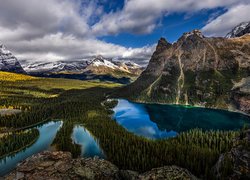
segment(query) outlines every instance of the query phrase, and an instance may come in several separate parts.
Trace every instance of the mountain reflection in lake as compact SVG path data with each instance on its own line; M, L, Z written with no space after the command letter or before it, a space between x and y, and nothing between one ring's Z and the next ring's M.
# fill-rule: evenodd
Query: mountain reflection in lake
M236 130L242 128L244 124L250 124L250 117L239 113L232 112L220 110L210 109L204 108L188 107L173 105L146 104L138 103L134 103L124 99L119 99L117 106L113 109L114 113L113 118L121 125L129 131L141 136L153 139L157 139L173 137L177 135L181 132L189 130L195 128L200 128L204 130Z
M75 143L81 145L81 156L84 157L89 157L100 156L98 157L103 158L105 157L101 148L100 148L98 143L96 139L91 135L89 131L82 126L75 126L73 130L72 138L74 142Z

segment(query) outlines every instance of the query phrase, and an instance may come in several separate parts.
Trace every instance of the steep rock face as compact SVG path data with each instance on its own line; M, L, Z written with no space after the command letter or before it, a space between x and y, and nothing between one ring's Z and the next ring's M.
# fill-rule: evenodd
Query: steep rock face
M230 32L226 35L226 38L233 38L242 36L246 34L250 33L250 22L244 22L238 25Z
M214 168L214 170L215 176L219 179L250 179L250 129L243 131L240 136L234 140L234 147L228 152L221 155L219 159Z
M127 170L120 170L114 165L108 161L102 159L94 158L82 158L72 159L71 154L67 152L50 152L46 151L39 154L33 156L27 159L23 162L11 173L5 177L6 180L21 179L41 179L41 177L44 179L72 179L103 180L130 180L163 179L197 179L190 172L185 169L175 166L167 166L159 168L154 169L150 171L140 174L138 172Z
M204 106L209 107L215 107L227 109L231 107L231 101L230 99L232 94L231 90L235 84L244 78L249 76L250 60L250 35L246 35L239 38L228 39L224 38L208 38L203 36L200 31L195 30L184 34L176 43L171 44L165 42L163 47L162 45L162 38L159 42L157 48L152 57L147 68L135 82L123 89L123 95L126 91L128 97L138 101L145 101L178 104L187 104Z
M19 73L25 73L25 72L15 56L9 51L6 49L4 45L0 45L0 71L14 72Z
M163 38L161 38L158 42L158 44L155 51L152 56L146 69L145 69L134 83L128 85L127 87L119 89L118 95L119 94L121 94L126 95L130 97L138 97L139 94L153 83L161 74L164 67L165 61L171 54L167 50L171 48L173 46ZM165 52L165 54L162 53Z

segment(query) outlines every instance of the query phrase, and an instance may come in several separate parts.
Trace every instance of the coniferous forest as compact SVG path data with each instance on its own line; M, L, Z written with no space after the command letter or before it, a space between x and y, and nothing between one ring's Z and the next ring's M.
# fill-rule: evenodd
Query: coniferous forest
M38 132L34 130L26 132L19 131L23 128L26 128L44 121L55 119L59 119L64 122L62 128L59 130L53 143L57 150L69 151L76 157L80 155L80 146L72 142L71 136L74 125L79 124L83 125L97 138L100 145L104 152L107 159L122 169L129 169L143 172L153 168L168 165L177 165L181 167L186 168L199 177L209 179L213 177L212 172L212 168L218 159L220 154L229 150L232 146L232 142L233 138L239 135L239 131L203 131L200 129L195 129L182 133L175 138L156 140L152 140L141 137L129 132L112 119L112 112L111 108L116 105L116 101L105 102L107 95L114 90L109 88L94 87L80 90L57 90L59 96L52 98L45 98L29 97L30 104L27 105L27 99L21 97L18 99L10 97L4 99L4 103L18 106L24 109L22 113L8 116L1 116L0 121L1 131L6 131L9 127L13 133L10 135L1 138L0 151L2 156L8 152L15 151L34 141L38 137ZM17 134L15 130L19 130Z

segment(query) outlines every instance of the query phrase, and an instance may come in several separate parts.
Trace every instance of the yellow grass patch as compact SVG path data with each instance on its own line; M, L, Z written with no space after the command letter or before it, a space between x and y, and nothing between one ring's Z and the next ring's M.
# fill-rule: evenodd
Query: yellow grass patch
M0 81L13 81L11 82L16 81L20 81L33 80L38 78L36 78L31 76L20 74L12 73L8 72L4 72L0 71Z

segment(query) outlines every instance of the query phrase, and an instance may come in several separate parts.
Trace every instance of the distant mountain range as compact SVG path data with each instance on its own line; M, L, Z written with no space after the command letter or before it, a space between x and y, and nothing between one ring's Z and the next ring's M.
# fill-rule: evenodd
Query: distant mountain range
M130 83L132 81L142 72L143 68L137 64L130 61L126 62L114 61L107 59L101 56L96 57L91 60L60 61L54 62L42 62L24 63L20 64L16 57L2 45L0 47L0 70L3 71L13 72L20 73L26 73L35 76L43 77L66 78L86 80L92 80L111 81L124 84Z
M26 72L31 75L44 77L65 78L75 79L88 80L93 80L110 81L125 84L129 83L137 77L143 71L142 67L135 63L131 62L125 62L113 61L105 58L101 56L97 56L91 60L64 61L52 62L38 62L27 64L23 64L23 67Z
M194 100L190 95L189 88L198 83L203 83L205 87L215 85L219 79L210 81L210 77L205 75L204 72L211 73L206 75L217 76L227 78L222 72L230 70L232 76L236 75L242 77L242 74L248 74L250 52L249 49L249 36L245 34L250 33L250 22L246 22L240 24L227 34L225 38L210 38L204 37L200 31L196 30L185 34L174 44L169 43L163 38L159 40L158 45L151 59L147 68L136 82L128 87L135 88L134 93L138 96L138 90L144 90L139 94L151 99L176 103L189 103L193 104L200 103L205 104L204 97ZM144 69L138 65L132 62L113 61L100 56L95 57L91 60L77 60L50 62L37 62L20 64L16 57L2 45L0 45L0 70L19 73L26 73L32 75L44 77L67 78L86 80L90 80L97 79L103 81L111 81L126 84L131 82L136 79ZM197 98L197 93L205 92L201 96L208 96L213 99L215 97L208 92L203 90L203 88L198 88L197 91L192 91L192 93L196 93L195 97ZM231 77L231 80L236 81L235 77ZM228 85L227 90L232 85ZM222 85L219 83L217 88ZM199 74L203 71L203 75ZM220 77L212 77L216 79Z
M217 108L228 109L238 109L245 112L250 113L250 90L245 88L250 86L250 35L247 30L249 25L245 26L240 25L241 30L236 32L237 26L231 35L226 38L205 37L198 29L191 32L185 33L176 42L172 44L168 42L163 38L160 39L156 48L146 69L139 77L136 81L129 85L120 89L118 94L130 99L143 102L156 102L173 104L194 105ZM240 36L236 38L229 38L231 37Z

